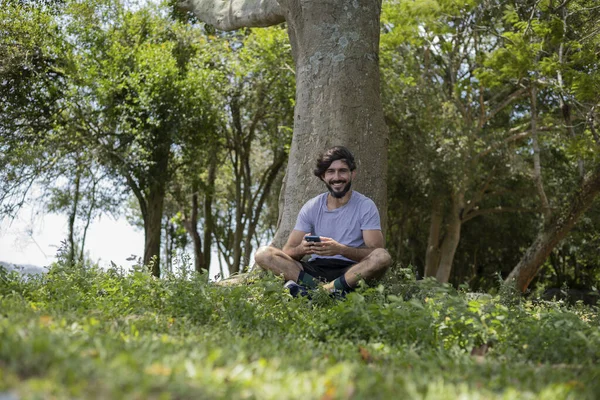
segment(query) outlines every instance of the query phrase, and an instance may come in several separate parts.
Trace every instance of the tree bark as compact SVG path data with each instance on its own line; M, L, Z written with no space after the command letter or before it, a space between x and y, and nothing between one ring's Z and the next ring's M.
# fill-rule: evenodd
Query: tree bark
M523 292L527 291L528 286L539 270L541 266L555 247L569 232L573 227L579 218L592 204L594 199L600 191L600 165L596 165L595 169L585 177L578 190L564 208L562 212L556 213L554 220L550 223L545 224L532 245L527 250L517 265L507 277L506 282L516 282L517 288Z
M145 210L144 219L145 241L143 263L148 266L154 258L151 271L152 275L160 278L160 253L161 243L162 221L165 194L166 190L166 183L168 179L168 169L170 154L170 144L162 141L160 135L157 135L152 158L153 164L148 170L148 184L145 193L145 201L140 203L140 209ZM141 207L143 203L146 207Z
M214 229L214 223L212 211L212 207L214 196L217 165L217 157L215 154L210 162L207 181L207 186L205 189L204 206L203 204L204 214L204 227L203 231L204 239L204 247L203 251L204 255L205 269L210 270L212 251L212 237Z
M454 258L460 239L462 222L461 219L461 210L464 209L464 194L459 192L454 194L452 197L452 208L448 218L448 222L445 231L444 239L440 248L440 260L436 275L437 280L444 283L448 282L452 268Z
M439 247L441 230L443 220L442 205L440 200L437 197L433 202L430 225L426 254L424 276L427 277L436 276L439 264L440 256L440 251Z
M76 248L75 247L75 222L78 210L79 201L80 195L80 187L82 171L79 165L76 169L76 175L74 185L75 185L74 189L73 200L71 211L69 215L68 228L68 239L69 245L68 264L73 265L75 261Z
M316 158L319 153L335 145L345 145L356 155L358 174L352 187L372 198L378 207L384 231L386 226L387 206L387 157L388 135L384 119L380 97L379 46L381 0L356 0L352 2L342 2L335 0L324 0L317 2L305 0L282 0L296 68L296 100L293 137L280 206L280 218L273 244L280 247L284 244L294 226L298 212L306 201L324 190L323 183L312 174Z
M240 111L239 97L235 95L229 104L231 111L233 126L231 130L230 143L230 156L234 173L235 191L235 223L233 233L233 240L232 247L228 250L233 252L233 258L229 266L229 274L237 274L240 270L240 265L242 257L242 245L245 228L245 223L244 218L247 211L246 208L248 193L247 189L250 186L246 168L246 162L250 155L247 151L244 139L245 134L242 127L242 119Z
M151 271L152 275L160 278L160 254L161 242L162 218L164 199L164 188L156 187L147 197L148 212L144 222L145 240L143 261L144 265L149 265L154 258Z
M92 214L96 206L96 188L100 179L96 179L93 172L90 169L90 174L92 182L91 192L89 196L90 202L86 215L86 222L83 230L81 242L80 247L79 261L83 266L85 252L84 254L88 229L92 219Z
M541 201L544 218L545 221L549 220L551 216L551 211L548 199L545 192L542 177L540 155L540 151L537 128L537 89L534 82L531 88L530 98L531 108L531 132L533 147L533 161L534 163L533 176L537 191Z
M198 231L198 210L199 206L198 201L198 186L194 184L193 190L191 212L190 218L184 222L184 226L192 239L194 258L194 270L200 273L204 267L205 263L202 244L202 240Z

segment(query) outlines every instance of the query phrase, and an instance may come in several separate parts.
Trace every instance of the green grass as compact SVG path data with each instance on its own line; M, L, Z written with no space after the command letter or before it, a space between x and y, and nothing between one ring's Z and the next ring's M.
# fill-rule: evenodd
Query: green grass
M206 283L206 276L186 273L157 280L141 269L128 273L118 270L70 268L54 265L48 274L25 280L15 273L0 272L0 394L8 392L19 398L108 398L337 399L516 399L595 399L600 391L600 336L598 312L581 306L569 308L559 303L526 303L505 287L498 295L470 294L431 281L405 282L392 275L378 287L361 289L338 302L319 292L311 300L291 298L282 288L282 281L273 277L260 277L246 286L222 287ZM471 356L471 350L485 343L492 346L485 356Z

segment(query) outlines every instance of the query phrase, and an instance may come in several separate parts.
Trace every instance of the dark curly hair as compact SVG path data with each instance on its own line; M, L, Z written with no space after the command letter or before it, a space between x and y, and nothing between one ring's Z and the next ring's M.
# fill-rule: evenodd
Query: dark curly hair
M322 177L333 162L339 160L344 161L349 167L350 171L354 171L356 169L356 165L353 154L346 147L340 146L336 146L327 150L323 153L317 158L316 167L313 172L315 176L319 177L322 181Z

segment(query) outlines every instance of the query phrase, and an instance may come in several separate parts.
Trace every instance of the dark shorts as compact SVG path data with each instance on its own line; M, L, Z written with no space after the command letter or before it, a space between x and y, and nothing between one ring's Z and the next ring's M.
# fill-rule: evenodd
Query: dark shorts
M322 258L317 258L309 262L300 261L305 272L318 279L330 282L338 278L351 268L351 267L357 263L345 260Z

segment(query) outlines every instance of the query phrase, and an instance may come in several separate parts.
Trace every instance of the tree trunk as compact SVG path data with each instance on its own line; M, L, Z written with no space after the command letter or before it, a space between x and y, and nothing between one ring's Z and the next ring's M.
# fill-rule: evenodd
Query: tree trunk
M161 242L162 220L164 197L164 188L163 186L162 191L158 188L147 196L147 203L148 207L147 212L147 216L144 220L145 241L144 250L144 256L143 261L144 265L149 265L154 258L151 271L153 276L160 277L160 252Z
M204 267L205 263L202 244L202 240L198 231L198 221L199 201L198 203L199 182L195 179L192 183L192 204L191 204L189 217L184 214L183 225L192 240L194 259L194 271L201 272Z
M530 98L531 108L531 133L533 148L533 161L534 163L533 176L537 191L541 202L545 222L549 220L551 216L551 211L548 199L546 195L543 183L541 168L540 153L540 149L538 140L537 123L537 89L534 82L531 88Z
M440 256L440 251L439 247L442 222L443 222L442 205L440 200L437 198L433 200L430 226L426 253L426 257L424 275L426 277L436 276L439 264Z
M194 263L196 272L201 272L204 267L205 269L205 259L202 244L202 240L198 231L198 195L197 190L194 190L194 193L192 197L192 205L191 216L189 226L186 223L186 228L188 228L188 232L192 238L194 255Z
M555 247L569 232L573 227L578 219L592 204L595 197L600 191L600 165L597 165L592 173L588 174L583 181L580 187L561 212L557 213L554 220L550 223L545 224L532 245L527 250L517 265L509 275L505 282L511 282L515 281L518 289L525 292L541 266Z
M90 199L90 203L86 215L86 222L83 230L80 248L79 262L83 265L85 252L84 254L88 229L92 219L92 214L96 206L96 188L100 179L97 180L92 171L90 171L90 174L92 182L91 194L89 195Z
M217 156L215 155L211 160L209 167L207 182L207 186L205 190L204 205L203 204L204 212L204 227L203 231L204 237L204 247L203 251L204 255L204 264L206 269L210 270L212 251L212 236L214 229L214 224L212 210L212 206L214 195L215 184L217 164Z
M249 202L249 210L250 214L248 216L249 220L247 233L244 242L244 255L243 266L250 266L251 262L250 257L252 250L252 239L255 233L265 202L273 184L285 162L286 158L286 153L282 150L281 153L277 154L269 168L265 171L257 192L255 193L253 201Z
M154 258L151 272L155 277L160 277L160 253L161 243L162 221L166 184L168 180L168 169L170 154L170 143L161 142L162 137L158 136L153 149L153 158L154 164L148 169L148 185L146 190L145 203L144 225L145 235L145 242L143 263L148 266ZM141 209L143 210L142 203L140 202Z
M81 176L82 172L78 165L76 172L76 175L74 185L75 185L74 189L73 200L71 211L69 215L68 228L68 239L69 245L68 264L73 265L75 261L76 248L75 243L75 222L77 214L80 195L80 190Z
M564 61L564 50L567 31L567 20L568 14L565 6L566 2L561 8L561 14L563 25L563 35L562 40L559 46L558 55L558 61L560 66L557 70L557 78L560 92L558 97L560 106L567 131L570 137L575 140L577 136L573 128L571 113L571 107L568 101L565 100L565 93L562 72L562 68ZM579 174L580 178L583 179L585 174L585 169L583 160L580 156L577 161Z
M440 248L440 260L436 275L437 280L444 283L448 282L452 268L454 256L460 240L461 228L462 223L461 218L461 211L464 207L464 193L457 193L452 196L453 203L451 212L449 216L444 239Z
M280 247L284 244L294 226L299 210L306 201L324 190L323 183L312 173L317 155L328 148L337 145L345 145L355 154L359 173L352 187L372 198L378 207L382 221L382 226L385 231L387 212L387 155L388 137L380 98L379 45L381 0L356 0L352 2L342 2L335 0L310 1L306 0L281 0L285 15L296 68L296 98L294 132L280 205L280 218L273 244Z
M233 231L233 242L228 243L230 246L228 250L234 255L229 265L229 274L239 273L242 254L242 244L245 227L243 221L246 210L246 198L247 176L245 173L245 157L250 156L245 152L244 139L245 134L242 127L242 120L238 95L234 95L229 104L232 120L232 125L229 141L229 145L230 157L234 173L235 193L235 217Z

